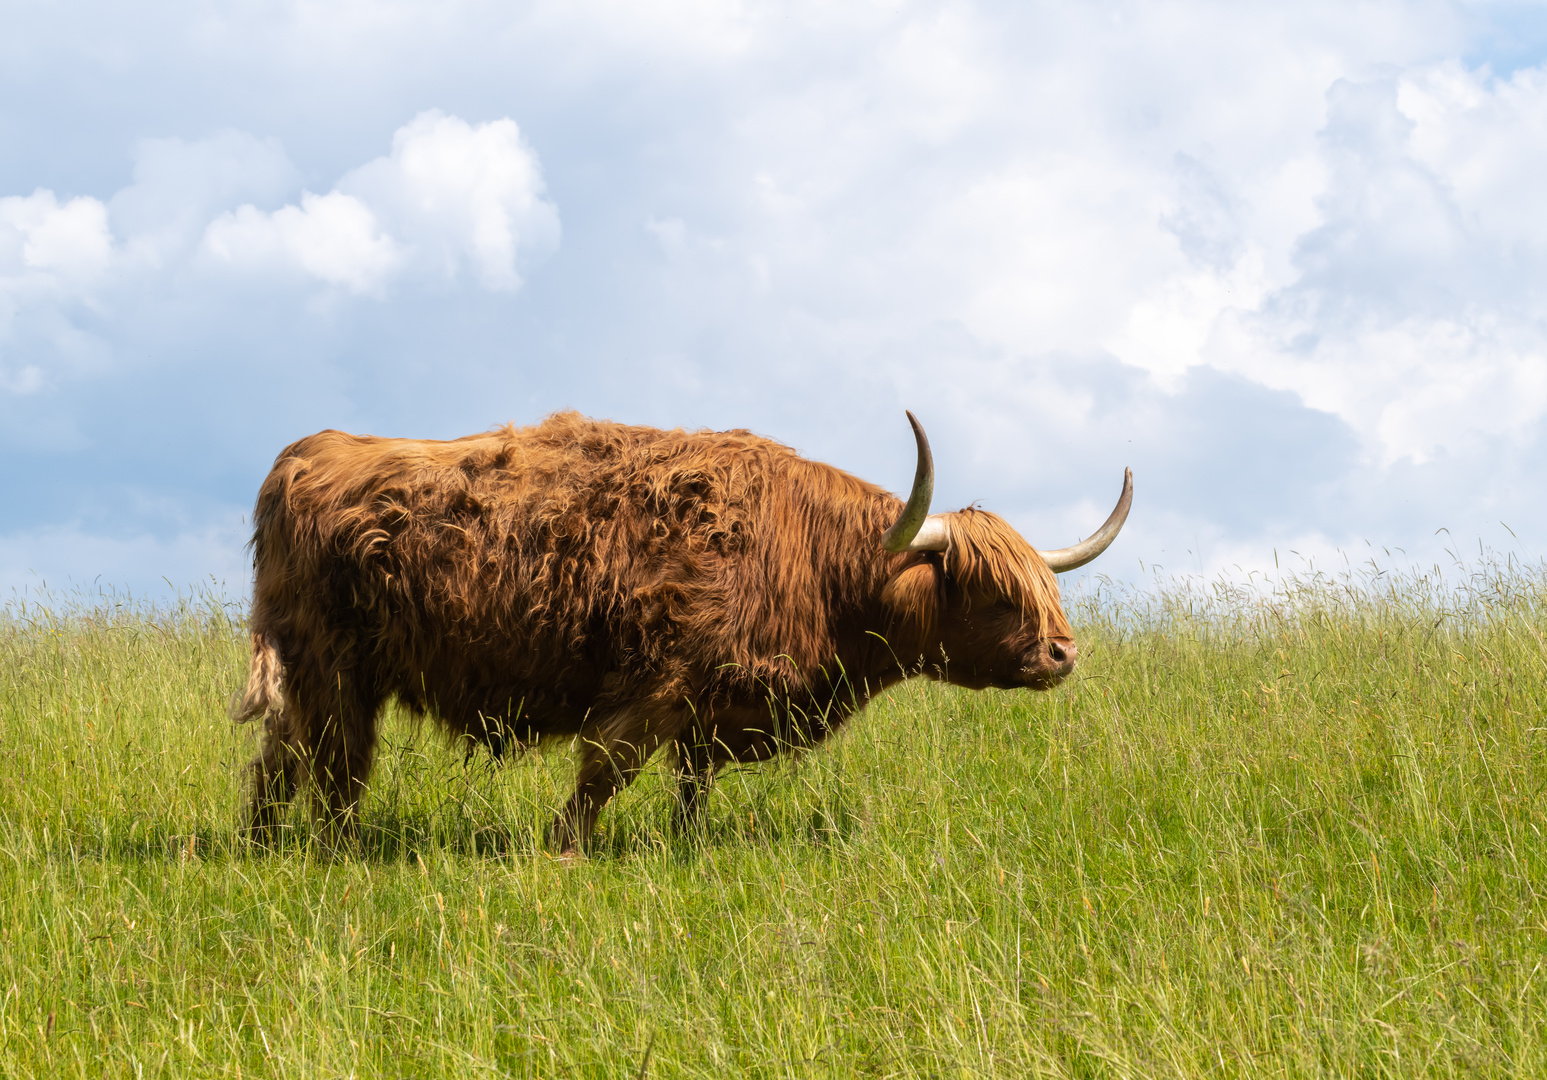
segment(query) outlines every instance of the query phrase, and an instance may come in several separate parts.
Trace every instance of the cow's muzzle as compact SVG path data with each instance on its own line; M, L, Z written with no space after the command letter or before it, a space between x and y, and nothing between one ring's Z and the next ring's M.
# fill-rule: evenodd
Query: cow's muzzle
M1060 683L1072 673L1077 663L1078 649L1074 642L1068 639L1054 639L1039 644L1036 649L1028 658L1023 670L1024 685L1033 689L1047 689Z

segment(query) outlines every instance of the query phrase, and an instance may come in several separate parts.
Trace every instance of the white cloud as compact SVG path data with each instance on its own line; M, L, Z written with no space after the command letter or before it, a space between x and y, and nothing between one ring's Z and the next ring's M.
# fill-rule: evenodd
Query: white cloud
M1530 250L1538 267L1547 251L1547 215L1541 214L1541 178L1547 175L1547 68L1522 68L1506 80L1495 80L1486 69L1469 70L1454 60L1412 71L1396 85L1396 111L1410 122L1405 149L1414 162L1441 178L1467 223L1496 242L1519 240Z
M13 349L7 347L15 336L17 318L29 309L51 310L59 304L90 300L112 259L112 242L105 205L92 197L77 197L61 203L53 192L42 188L27 196L0 197L0 390L20 397L38 392L47 384L45 372L38 363L12 360ZM52 340L61 351L72 351L82 338L66 321L52 320L39 336Z
M560 232L557 210L545 194L539 161L509 118L475 126L431 109L396 131L390 154L351 171L325 195L304 191L292 202L299 175L278 142L227 129L203 140L145 139L138 144L133 182L104 201L87 195L63 200L50 190L0 198L0 392L22 396L61 384L61 376L100 372L111 363L113 327L159 305L176 311L179 293L191 287L252 294L273 283L296 282L380 300L390 285L452 284L464 277L483 290L516 292L528 272L557 247ZM22 354L13 343L23 337L30 343Z
M864 354L942 323L961 325L984 344L1013 356L1067 355L1073 363L1110 353L1173 392L1189 370L1208 366L1283 391L1348 423L1376 464L1474 451L1482 440L1529 438L1547 409L1541 284L1547 275L1547 226L1536 192L1547 166L1547 73L1528 67L1503 80L1454 60L1432 63L1462 34L1455 11L1379 2L1351 15L1330 5L1271 11L1173 2L1108 10L1029 7L1022 20L990 7L935 3L870 16L859 39L829 43L833 64L800 67L777 28L761 25L749 56L779 56L800 74L752 93L729 127L737 138L712 159L717 174L741 185L737 213L712 218L686 197L654 208L650 222L673 222L671 274L695 277L703 295L718 293L732 274L745 282L744 302L770 309L770 325L785 326L799 314L839 344L865 338ZM714 236L716 243L684 248L682 238Z
M41 370L36 364L26 364L13 373L0 366L0 389L19 396L24 396L38 391L43 385L43 375Z
M204 250L226 264L270 269L287 265L321 281L360 294L379 295L388 281L411 269L432 278L454 281L465 263L481 287L495 291L515 292L523 284L519 269L545 258L559 243L557 208L545 198L540 166L512 120L504 119L475 126L430 109L394 133L392 152L346 174L326 196L305 192L300 203L266 213L246 204L217 218L205 229Z
M383 233L372 210L355 197L335 191L322 196L304 192L300 206L288 205L267 214L249 204L215 218L205 230L203 246L214 258L231 265L264 269L291 266L325 283L341 286L357 294L380 294L383 284L405 261L399 243Z
M1337 414L1363 435L1380 461L1387 464L1404 457L1420 462L1498 436L1523 439L1547 411L1547 313L1540 307L1541 283L1547 272L1547 229L1540 225L1539 196L1531 180L1547 161L1540 147L1547 133L1547 80L1538 68L1499 83L1451 62L1368 83L1339 82L1329 92L1329 116L1320 138L1328 179L1318 204L1321 221L1297 239L1294 261L1299 275L1245 304L1221 305L1220 334L1198 353L1200 361L1238 372L1271 387L1292 390L1310 406Z
M183 590L202 582L220 596L243 596L247 590L252 571L242 548L249 531L239 511L223 510L217 519L201 525L195 524L171 536L158 536L133 530L99 534L70 523L0 534L0 607L15 599L57 604L90 603L98 583L112 589L128 589L137 597L165 596L168 580Z
M558 245L560 228L556 207L546 199L537 156L526 146L514 121L503 119L475 126L436 110L428 110L394 133L392 152L350 173L340 181L339 190L354 193L382 211L427 269L453 280L465 261L486 289L514 292L521 284L520 268L546 257Z
M790 15L788 10L776 13L736 0L655 0L646 4L632 0L550 0L531 5L530 14L516 15L533 36L600 56L613 64L646 54L667 59L705 60L719 63L740 57L755 45L761 25L771 15Z
M193 251L210 221L226 210L242 205L279 206L300 186L299 175L276 138L261 139L242 131L226 130L204 139L189 141L174 137L143 139L136 148L133 183L114 194L108 206L114 231L124 244L126 261L138 272L149 273L173 267Z
M111 255L111 242L106 207L97 198L77 197L61 204L52 191L40 189L28 197L0 197L0 271L7 279L26 274L43 274L67 282L90 282L104 271Z
M296 172L278 143L228 129L206 140L150 139L139 144L134 182L106 202L87 196L62 201L50 190L0 198L0 301L12 312L29 302L82 299L90 288L113 276L142 282L153 275L219 265L266 273L293 273L358 294L380 295L386 283L413 271L428 279L455 280L465 265L482 288L510 293L522 285L522 273L553 252L561 236L557 210L545 193L539 161L509 118L476 125L431 109L396 131L391 153L350 172L327 194L303 193L298 201L268 209L294 188Z
M979 206L968 228L986 237L988 220L1005 226L997 237L966 246L994 271L988 282L964 276L964 318L985 339L1027 351L1042 347L1077 352L1098 343L1171 389L1190 367L1211 366L1296 395L1309 407L1335 414L1360 435L1371 458L1383 464L1462 452L1497 436L1526 439L1547 411L1547 318L1538 299L1547 270L1547 228L1539 211L1538 179L1547 166L1547 73L1526 68L1505 81L1450 60L1364 81L1337 80L1325 91L1326 113L1313 142L1234 170L1179 154L1167 174L1141 159L1084 155L1051 170L1038 163L1014 181L1005 173L954 206Z

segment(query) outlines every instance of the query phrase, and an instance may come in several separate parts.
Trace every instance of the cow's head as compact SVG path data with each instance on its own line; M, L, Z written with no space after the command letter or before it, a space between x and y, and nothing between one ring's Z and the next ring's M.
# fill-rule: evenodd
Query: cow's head
M918 420L908 412L918 446L918 466L912 491L902 514L882 538L882 546L891 553L914 553L900 562L882 597L916 638L939 676L963 686L1046 689L1063 680L1074 668L1078 651L1060 601L1054 574L1084 566L1111 545L1126 519L1132 500L1132 470L1126 470L1120 501L1100 530L1076 546L1039 553L999 516L976 509L930 515L934 470L928 441Z

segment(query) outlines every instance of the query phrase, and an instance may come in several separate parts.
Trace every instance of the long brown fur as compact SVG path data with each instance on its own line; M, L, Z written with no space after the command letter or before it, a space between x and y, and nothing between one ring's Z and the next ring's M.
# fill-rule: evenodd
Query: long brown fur
M375 748L377 712L389 696L498 752L545 738L580 736L581 763L575 796L555 827L555 843L569 851L585 842L600 808L662 744L677 746L686 815L718 766L818 742L878 690L924 664L967 685L1042 685L1010 671L1050 640L1070 639L1054 578L1039 555L999 517L974 509L950 515L951 548L941 555L886 555L878 540L902 508L900 500L870 484L749 432L661 431L559 413L531 428L506 427L448 442L378 438L324 430L284 450L259 492L255 516L252 668L232 717L265 720L264 747L255 764L250 827L263 838L308 773L326 822L351 832ZM993 658L944 654L952 647L978 653L994 634Z

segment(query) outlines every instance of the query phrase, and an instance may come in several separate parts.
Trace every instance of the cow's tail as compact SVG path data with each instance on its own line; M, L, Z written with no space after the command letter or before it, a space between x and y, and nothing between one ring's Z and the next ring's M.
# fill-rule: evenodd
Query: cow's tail
M235 723L243 723L280 712L283 702L283 665L276 643L270 635L256 632L252 635L252 651L247 683L244 691L232 697L230 716Z

